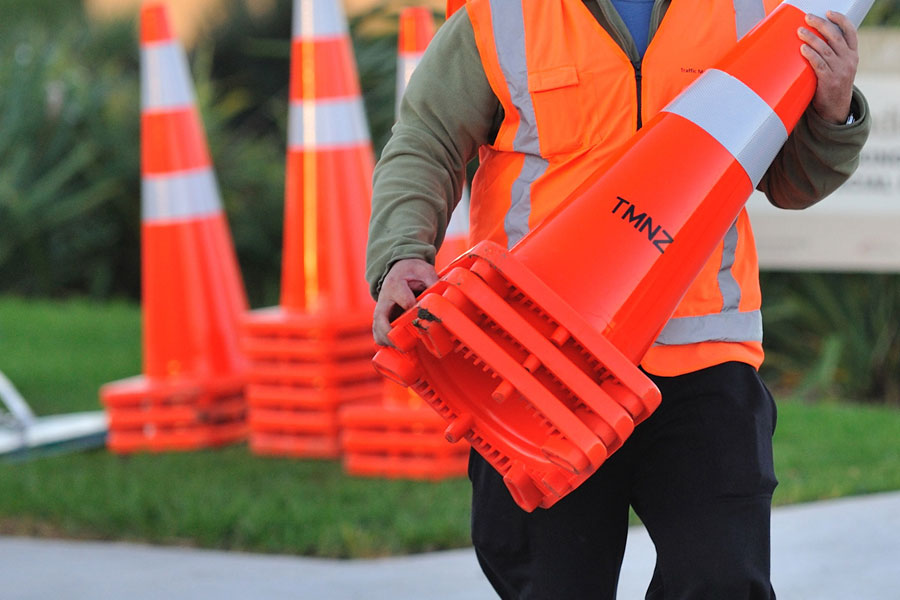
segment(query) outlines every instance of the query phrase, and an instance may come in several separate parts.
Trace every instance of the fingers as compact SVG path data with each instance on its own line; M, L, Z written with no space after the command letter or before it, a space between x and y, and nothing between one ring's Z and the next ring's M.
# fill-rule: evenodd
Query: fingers
M416 301L416 294L424 290L436 282L438 278L434 267L428 262L418 259L405 259L397 262L393 265L382 283L381 288L373 315L373 336L377 344L384 346L392 346L387 334L391 331L391 320L414 305Z
M817 77L817 88L812 105L822 118L834 123L844 123L849 112L852 95L852 87L858 64L858 40L856 28L845 15L828 10L826 19L810 14L806 16L807 27L798 28L798 36L804 43L800 46L800 51L810 64Z
M854 51L858 51L858 38L857 29L846 15L833 11L828 11L826 15L830 21L834 23L840 30L843 34L843 38L848 48Z
M415 304L415 296L411 290L401 285L392 285L386 290L384 285L378 298L373 314L373 336L377 345L388 346L393 346L388 337L391 327L390 323L398 306L403 312Z

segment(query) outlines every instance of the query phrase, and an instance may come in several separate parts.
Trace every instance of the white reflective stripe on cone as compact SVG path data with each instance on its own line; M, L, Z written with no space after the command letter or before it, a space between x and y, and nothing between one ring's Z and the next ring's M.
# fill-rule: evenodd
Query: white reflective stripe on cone
M306 39L325 38L349 35L346 19L340 0L295 0L293 6L292 34L295 39L300 38Z
M289 111L288 136L288 145L290 150L312 150L351 146L369 143L368 127L361 99L357 96L353 98L297 101L291 102Z
M395 107L395 115L399 115L399 108L408 83L414 71L422 59L423 53L401 53L398 57L396 84Z
M165 110L192 105L195 101L185 54L180 44L173 42L145 45L141 50L141 110Z
M470 203L468 186L464 186L461 198L451 215L445 234L445 238L468 236L469 230L469 221Z
M755 187L788 137L786 128L774 110L752 89L732 75L716 69L709 69L662 110L676 114L696 124L719 142L740 163ZM742 114L741 120L733 120L733 114Z
M222 212L218 186L211 168L205 167L198 170L181 172L167 175L145 175L142 179L142 222L177 220L210 215Z

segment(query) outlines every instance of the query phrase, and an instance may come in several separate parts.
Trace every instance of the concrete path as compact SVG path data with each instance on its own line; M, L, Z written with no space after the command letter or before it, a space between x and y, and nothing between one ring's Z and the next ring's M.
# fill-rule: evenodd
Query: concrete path
M471 549L376 560L341 561L148 546L132 544L61 541L0 536L0 600L223 600L227 599L404 600L487 600L495 597L480 572ZM773 516L773 581L780 600L900 600L900 491L776 509ZM653 548L645 531L636 526L629 537L619 594L620 600L642 599L654 562Z

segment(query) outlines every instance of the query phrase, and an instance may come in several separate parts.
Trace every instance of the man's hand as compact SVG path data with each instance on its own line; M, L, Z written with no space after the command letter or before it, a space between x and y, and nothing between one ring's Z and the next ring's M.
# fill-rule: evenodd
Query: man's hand
M373 335L376 343L382 346L392 346L387 336L391 328L389 322L414 305L416 300L416 295L435 283L438 279L436 271L433 265L421 259L404 259L394 263L382 283L373 316Z
M806 24L820 33L821 38L808 28L800 28L797 35L804 43L800 49L801 53L809 62L818 78L817 87L812 103L814 109L824 120L837 124L844 124L849 116L852 94L852 88L859 60L857 30L845 15L832 11L827 11L827 20L811 14L806 16Z

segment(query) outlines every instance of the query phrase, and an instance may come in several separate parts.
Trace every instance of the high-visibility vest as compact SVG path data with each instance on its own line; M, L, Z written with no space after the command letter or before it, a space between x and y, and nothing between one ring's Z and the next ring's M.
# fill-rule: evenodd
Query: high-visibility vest
M487 78L505 113L494 143L480 149L480 164L471 189L471 243L489 239L510 248L593 173L615 158L642 122L646 122L729 49L777 3L772 0L735 0L731 3L709 0L673 0L646 51L639 71L580 0L468 0L466 8ZM667 377L734 360L758 367L763 361L761 306L756 249L747 213L742 211L641 363L649 372ZM647 177L653 177L653 164L647 164ZM607 260L599 255L580 260Z

